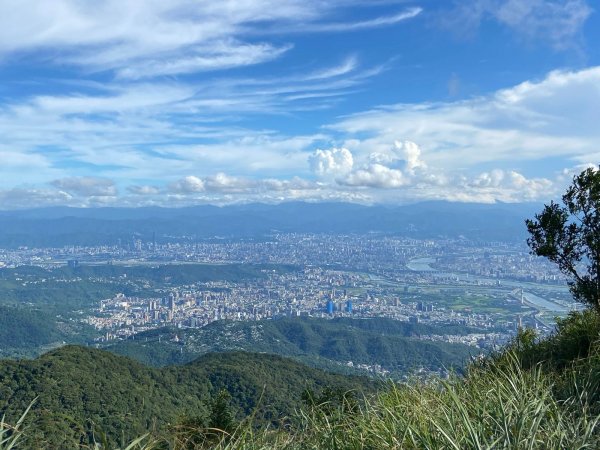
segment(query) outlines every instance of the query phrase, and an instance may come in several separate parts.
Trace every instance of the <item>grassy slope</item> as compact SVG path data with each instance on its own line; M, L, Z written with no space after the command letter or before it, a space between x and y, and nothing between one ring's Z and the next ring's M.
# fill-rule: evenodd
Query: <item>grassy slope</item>
M347 396L322 397L303 409L285 429L257 428L251 419L239 426L232 436L214 436L214 432L201 427L156 433L144 437L139 448L184 450L190 448L253 449L409 449L486 449L490 448L535 449L600 448L599 416L600 344L600 317L594 312L577 313L560 323L555 336L538 341L531 332L524 332L503 351L470 366L466 376L390 385L362 404ZM251 374L280 391L294 388L294 371L287 362L279 381L273 381L271 362L281 360L275 356L234 354L230 355L211 355L185 367L183 372L175 368L163 369L182 377L178 383L186 379L185 373L196 374L197 367L203 367L203 377L216 377L210 384L215 387L236 385L238 377ZM158 369L144 369L135 362L126 369L132 374L159 373ZM85 351L91 359L104 354L104 363L112 361L125 362L123 358L102 353ZM22 386L42 369L37 367L22 379L13 381ZM54 360L58 352L36 361L43 366ZM240 393L251 388L251 384L238 383ZM124 389L119 395L127 397L129 385L111 387ZM104 367L87 366L103 374ZM77 355L80 350L70 348L66 353ZM123 423L125 417L115 417L116 423ZM15 397L7 398L12 405ZM23 363L10 362L16 367Z
M257 433L246 427L240 427L232 438L224 438L216 448L257 449L403 449L564 449L600 448L600 317L595 311L575 314L561 322L556 333L549 338L537 340L531 331L524 331L504 350L470 366L466 377L454 377L448 380L433 380L428 383L391 384L362 407L356 408L350 403L331 408L321 405L306 409L302 416L301 425L288 432L263 430ZM181 440L171 436L166 439L175 449L184 448ZM157 441L150 440L147 447L152 448Z

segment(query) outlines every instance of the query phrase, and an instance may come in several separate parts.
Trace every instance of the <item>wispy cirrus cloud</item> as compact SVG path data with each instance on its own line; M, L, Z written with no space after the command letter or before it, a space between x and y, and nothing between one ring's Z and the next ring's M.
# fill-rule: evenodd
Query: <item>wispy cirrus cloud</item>
M365 29L374 28L396 24L416 17L423 12L423 8L419 7L413 7L392 15L383 16L368 20L353 22L345 22L341 23L337 22L305 24L295 29L295 30L305 32L331 32L354 31Z
M52 181L51 184L62 191L64 191L73 196L89 197L98 196L107 196L111 197L117 195L117 189L114 182L110 179L95 177L70 177Z
M173 75L220 70L257 64L272 60L277 58L292 48L290 44L277 47L267 43L257 44L238 44L230 42L219 42L202 49L198 48L184 55L164 60L160 59L152 59L117 70L117 77L135 79L155 77L161 75Z
M593 11L586 0L475 0L467 2L457 2L454 11L444 13L443 24L462 35L475 33L484 20L493 20L513 31L522 39L533 43L538 42L544 42L558 50L572 49L580 45L580 34L585 23Z
M44 55L44 59L54 62L79 66L89 71L115 71L119 77L136 79L165 75L175 75L253 65L276 59L291 48L290 44L261 41L260 37L275 33L288 34L296 29L300 32L337 32L389 26L416 17L422 8L413 7L385 16L367 20L343 22L326 22L339 9L356 6L354 1L325 2L314 0L257 0L252 2L197 0L175 0L167 2L134 0L126 2L114 0L100 0L96 2L81 2L74 0L57 0L50 3L39 0L23 0L18 2L11 1L0 4L0 55L7 56L26 53L32 58L39 49L51 50Z
M77 167L81 175L96 174L99 169L105 171L107 176L119 175L143 179L155 177L165 180L180 175L183 169L198 166L208 171L220 167L227 167L231 170L265 171L265 175L274 174L279 170L293 170L302 165L304 150L315 141L324 138L322 134L286 137L269 130L256 130L234 125L240 115L290 114L299 109L308 110L327 107L331 97L344 95L349 89L356 88L380 71L371 69L361 70L357 58L352 56L336 64L293 76L252 79L217 79L200 87L176 81L94 84L94 92L37 95L0 104L0 130L3 134L6 151L5 165L0 170L4 180L9 180L9 164L35 165L39 170L16 177L22 182L45 181L67 175L70 167ZM64 167L63 174L56 166Z

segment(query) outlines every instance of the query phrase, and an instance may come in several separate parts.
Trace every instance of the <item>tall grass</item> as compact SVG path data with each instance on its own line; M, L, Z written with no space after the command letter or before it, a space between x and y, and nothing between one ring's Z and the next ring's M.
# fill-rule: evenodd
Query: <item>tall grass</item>
M22 430L25 419L35 400L34 400L23 413L15 425L10 425L5 422L5 417L4 415L0 421L0 450L10 450L16 448L23 435L23 430Z
M186 450L190 449L245 450L308 450L451 449L513 449L517 450L600 449L600 317L586 311L560 322L557 334L540 341L530 332L521 333L505 350L470 365L465 376L452 376L448 379L418 380L400 384L391 382L375 396L358 402L351 394L333 400L309 402L286 426L278 429L256 428L252 416L231 432L190 426L151 436L144 436L130 444L126 449ZM10 450L17 447L27 411L13 428L0 421L0 450ZM108 444L101 442L91 448L106 449Z
M447 380L416 381L399 384L390 382L378 395L360 402L346 401L310 405L298 413L293 427L285 429L256 429L250 419L230 433L215 429L191 429L159 436L144 436L131 443L125 449L158 449L181 450L187 449L248 450L304 450L455 449L513 449L517 450L588 449L600 448L600 417L592 412L587 380L582 384L574 371L561 379L543 370L541 365L525 370L516 352L506 352L503 357L470 366L466 377L454 376ZM0 424L0 450L16 449L25 414L13 428ZM563 385L568 382L573 395L559 400L555 394L557 380ZM101 442L91 448L98 449L110 448Z
M263 430L258 432L247 426L213 446L222 450L288 449L292 450L325 449L337 450L380 449L568 449L600 448L599 417L591 413L585 394L561 401L555 399L553 377L547 375L538 367L528 370L521 369L521 363L515 354L511 354L501 362L471 367L466 379L458 377L426 383L391 384L375 398L369 399L352 411L344 411L343 405L332 411L328 408L316 407L299 413L300 425L288 432ZM585 386L573 386L581 393Z

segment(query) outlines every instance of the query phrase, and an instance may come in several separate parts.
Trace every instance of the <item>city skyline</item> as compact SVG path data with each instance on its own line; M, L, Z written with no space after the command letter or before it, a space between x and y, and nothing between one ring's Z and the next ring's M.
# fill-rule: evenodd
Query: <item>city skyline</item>
M4 138L0 146L0 208L5 209L38 206L174 206L255 202L274 203L293 200L399 204L425 200L480 202L546 201L562 192L574 173L600 161L600 135L594 119L600 115L600 21L592 3L584 0L480 0L468 2L380 0L367 2L349 0L225 1L116 2L109 0L91 3L62 0L51 5L36 0L0 4L0 130Z

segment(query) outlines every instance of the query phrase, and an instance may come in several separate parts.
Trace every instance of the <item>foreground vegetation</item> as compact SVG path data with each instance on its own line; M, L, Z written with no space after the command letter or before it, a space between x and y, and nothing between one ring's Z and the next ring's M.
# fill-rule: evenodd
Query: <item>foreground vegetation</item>
M48 353L34 360L0 361L0 418L5 417L3 423L15 424L28 406L35 400L24 424L25 433L21 441L24 448L70 449L106 440L105 448L113 448L148 432L163 433L183 425L196 427L223 426L221 411L225 411L234 423L252 414L256 425L278 425L282 419L291 415L302 406L302 394L306 389L319 393L326 387L344 391L348 390L367 391L373 389L373 382L367 378L347 377L313 369L285 358L269 355L246 353L227 353L206 355L187 365L158 369L146 367L132 360L103 351L74 346L67 346ZM217 398L222 403L213 411Z
M286 391L298 400L289 418L283 421L265 420L264 413L275 399L267 394L236 416L228 406L228 394L221 389L233 382L232 366L237 364L244 373L263 379L272 375L268 359L262 365L250 356L238 361L217 359L203 363L206 372L195 376L214 381L218 394L206 406L208 418L193 414L170 421L168 426L158 428L149 423L136 440L109 441L99 428L88 432L77 444L85 448L115 448L129 441L131 448L164 449L218 448L223 449L402 449L486 449L499 448L522 449L568 449L600 448L600 315L591 310L574 314L559 323L556 333L549 338L538 340L532 331L524 331L503 351L472 363L464 376L455 375L447 379L416 380L406 383L390 383L371 396L363 387L327 389L299 389L276 385L277 392ZM21 448L37 448L46 446L35 433L40 414L31 412L16 431L0 425L0 449L8 448L2 439L21 437ZM105 414L116 422L126 422L126 418L104 409ZM192 396L182 391L179 406L184 409ZM157 401L148 407L166 411L168 404ZM238 383L238 388L232 392L234 397L247 388ZM127 387L122 385L117 391L125 396ZM293 371L276 375L288 379ZM140 390L138 394L150 400L149 394ZM82 392L73 396L84 398L90 392ZM157 380L146 380L146 385L151 387ZM182 379L172 378L171 383L181 383ZM54 433L65 433L56 427Z
M352 396L314 403L299 413L300 425L290 431L266 430L255 431L248 425L240 427L232 435L224 435L216 447L223 449L402 449L490 449L494 448L521 449L569 449L600 448L600 342L600 318L595 311L574 314L560 323L557 332L549 338L537 341L531 331L521 332L511 345L501 352L471 364L465 377L454 376L447 380L435 380L389 385L363 404L354 401ZM149 448L191 448L178 435L146 443ZM210 438L204 441L205 448L211 446Z

